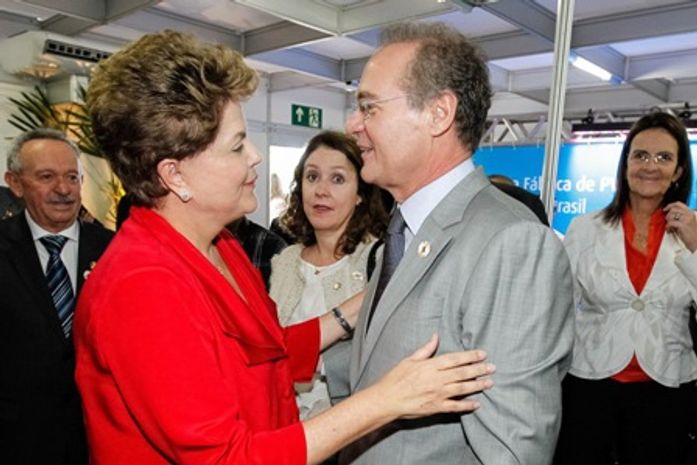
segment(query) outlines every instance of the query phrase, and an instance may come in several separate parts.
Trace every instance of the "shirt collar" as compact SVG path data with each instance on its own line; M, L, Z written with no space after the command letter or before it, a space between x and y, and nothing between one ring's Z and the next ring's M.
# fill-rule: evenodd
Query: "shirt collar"
M406 224L412 234L415 236L426 218L451 190L463 179L469 174L475 170L474 163L470 157L443 175L422 188L413 194L402 204L399 207Z
M32 235L33 240L35 241L45 236L56 235L61 235L66 237L72 241L77 241L79 234L79 227L77 219L69 227L57 233L49 232L37 224L33 219L25 207L25 216Z

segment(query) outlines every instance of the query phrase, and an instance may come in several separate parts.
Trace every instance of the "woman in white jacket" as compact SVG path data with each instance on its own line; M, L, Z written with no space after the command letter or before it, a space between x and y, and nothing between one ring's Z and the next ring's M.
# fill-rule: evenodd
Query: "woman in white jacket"
M340 132L323 131L311 139L295 170L288 207L280 222L300 242L289 247L272 259L272 273L270 283L270 294L276 303L280 322L284 326L301 322L333 309L350 297L364 289L369 277L368 262L377 253L376 240L383 235L389 218L383 200L384 191L361 180L359 175L362 164L360 150L353 139ZM312 383L296 387L301 419L309 418L329 407L329 397L319 369ZM340 323L342 317L335 314Z
M643 117L634 124L625 141L618 166L615 197L603 211L579 217L570 225L565 241L575 278L576 332L572 366L563 386L563 417L559 445L560 464L606 465L613 453L622 465L651 464L683 464L689 429L695 422L697 362L688 328L690 307L697 298L697 220L686 204L693 183L689 144L684 126L678 119L666 113L653 113Z

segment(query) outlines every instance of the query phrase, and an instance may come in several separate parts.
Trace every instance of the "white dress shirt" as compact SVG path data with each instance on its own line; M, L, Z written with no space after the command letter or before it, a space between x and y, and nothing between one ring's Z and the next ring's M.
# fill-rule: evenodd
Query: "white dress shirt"
M44 274L46 274L49 257L49 253L40 241L43 236L61 235L68 238L61 252L61 258L67 270L72 286L74 295L76 295L78 255L79 226L77 221L74 221L71 226L57 233L50 232L44 229L35 222L25 208L25 214L32 236L34 243Z
M404 201L399 207L406 224L405 233L405 251L410 243L417 233L423 223L428 216L456 185L475 169L474 165L470 157L440 177L420 189Z

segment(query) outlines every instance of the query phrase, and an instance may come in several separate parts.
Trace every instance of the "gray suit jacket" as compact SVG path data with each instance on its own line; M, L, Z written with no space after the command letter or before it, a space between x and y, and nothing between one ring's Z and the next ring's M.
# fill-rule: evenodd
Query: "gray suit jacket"
M562 245L551 230L540 223L527 208L495 189L478 169L459 183L429 215L411 243L378 304L369 330L366 335L366 317L378 279L371 280L351 348L338 350L324 356L331 395L338 399L372 384L397 363L427 341L434 332L440 335L438 354L477 348L487 351L489 361L497 365L493 389L477 396L482 405L476 412L463 415L447 414L416 420L397 421L350 445L341 454L341 463L380 464L430 464L543 465L551 463L560 424L561 410L561 381L569 367L573 336L573 286L568 259ZM427 255L423 253L426 242L431 246Z

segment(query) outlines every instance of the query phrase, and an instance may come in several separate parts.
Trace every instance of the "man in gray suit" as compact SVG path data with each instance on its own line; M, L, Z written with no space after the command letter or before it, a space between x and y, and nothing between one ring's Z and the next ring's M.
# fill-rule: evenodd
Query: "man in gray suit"
M560 423L561 409L560 383L569 366L573 336L572 303L573 288L568 260L560 242L526 207L495 188L470 160L484 129L491 96L486 65L478 50L461 34L439 23L425 24L399 24L386 29L381 46L366 65L358 91L358 109L348 118L347 131L354 135L363 152L362 178L388 190L398 203L382 259L369 286L350 350L326 354L325 363L331 396L339 398L371 384L435 333L440 336L439 354L473 348L484 349L496 369L493 388L477 397L481 407L469 415L444 414L424 419L397 421L348 446L341 454L339 462L382 465L427 464L545 465L551 463ZM397 219L402 217L406 226L400 229Z

